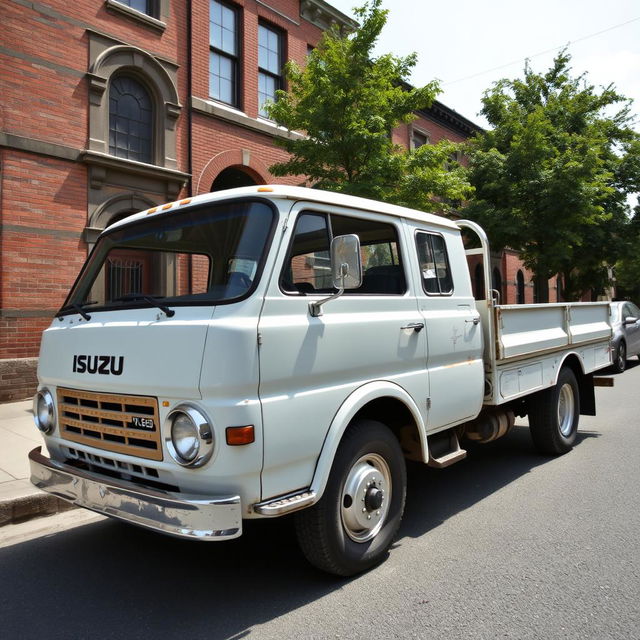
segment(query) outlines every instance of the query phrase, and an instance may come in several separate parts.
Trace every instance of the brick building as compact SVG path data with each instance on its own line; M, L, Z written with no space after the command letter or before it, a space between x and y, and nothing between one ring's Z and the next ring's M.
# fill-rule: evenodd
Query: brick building
M267 167L285 157L273 139L289 134L265 118L261 105L284 85L282 67L287 58L301 62L331 22L350 29L355 23L322 0L78 0L72 3L61 0L3 0L0 4L1 41L0 52L0 402L32 395L40 336L61 304L99 233L112 222L135 211L185 196L236 186L275 182ZM438 102L432 108L418 113L416 121L394 132L394 140L409 147L443 139L465 140L477 127ZM506 292L517 282L506 266L497 265L507 277Z

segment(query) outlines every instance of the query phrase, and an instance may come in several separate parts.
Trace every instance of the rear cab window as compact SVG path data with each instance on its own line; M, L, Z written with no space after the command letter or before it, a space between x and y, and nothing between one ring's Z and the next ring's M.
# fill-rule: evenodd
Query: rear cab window
M434 233L418 231L415 236L416 245L418 256L422 286L427 295L453 295L453 280L444 236Z

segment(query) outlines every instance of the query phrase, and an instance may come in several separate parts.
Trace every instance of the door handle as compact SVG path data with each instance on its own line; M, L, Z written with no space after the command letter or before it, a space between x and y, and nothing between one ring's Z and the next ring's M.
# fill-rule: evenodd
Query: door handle
M420 322L416 322L414 323L410 323L402 327L401 326L401 330L409 330L413 329L416 333L419 333L424 327L424 323Z
M478 325L480 322L480 318L476 316L477 317L475 317L471 319L466 319L465 322L468 323L472 322L474 325Z

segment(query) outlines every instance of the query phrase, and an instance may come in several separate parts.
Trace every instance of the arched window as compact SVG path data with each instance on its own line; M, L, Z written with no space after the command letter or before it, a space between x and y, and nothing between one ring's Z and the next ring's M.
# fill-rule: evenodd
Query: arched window
M119 157L152 164L153 118L152 101L148 92L142 84L130 76L118 76L110 83L109 98L109 150L111 154Z
M497 301L500 301L502 297L502 279L500 271L496 266L492 272L492 288L498 292L499 296Z
M563 294L563 282L562 277L560 274L557 276L556 283L556 299L558 302L562 300Z
M517 290L517 304L525 304L525 284L524 275L522 270L518 270L516 278Z
M211 189L212 192L239 187L256 185L256 181L246 172L240 169L233 167L229 167L220 172L220 173L213 182Z
M475 287L475 298L479 300L485 299L484 274L483 267L483 263L476 264L474 275Z

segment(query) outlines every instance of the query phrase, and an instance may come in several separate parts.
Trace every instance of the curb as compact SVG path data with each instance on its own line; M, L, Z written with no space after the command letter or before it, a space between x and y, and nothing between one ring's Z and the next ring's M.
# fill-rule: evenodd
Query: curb
M65 511L77 508L75 505L50 494L41 491L35 487L26 486L14 495L6 497L0 496L0 527L10 524L15 524L39 517L53 515Z

